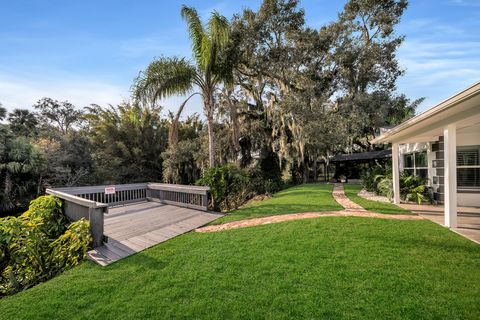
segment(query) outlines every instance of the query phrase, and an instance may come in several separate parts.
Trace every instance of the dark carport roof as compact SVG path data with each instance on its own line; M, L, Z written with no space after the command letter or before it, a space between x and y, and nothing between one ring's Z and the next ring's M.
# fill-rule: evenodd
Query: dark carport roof
M330 158L330 162L335 162L358 161L363 161L381 159L387 159L392 157L390 148L389 150L381 150L366 152L347 154L342 154L334 156Z

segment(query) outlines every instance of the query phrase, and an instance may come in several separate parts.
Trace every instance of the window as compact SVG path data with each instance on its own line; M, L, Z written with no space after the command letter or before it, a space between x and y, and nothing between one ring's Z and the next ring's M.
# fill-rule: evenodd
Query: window
M460 147L457 147L457 185L459 189L480 189L480 146L464 146Z
M426 179L428 178L427 151L422 151L403 155L404 163L404 167L403 171L411 175Z

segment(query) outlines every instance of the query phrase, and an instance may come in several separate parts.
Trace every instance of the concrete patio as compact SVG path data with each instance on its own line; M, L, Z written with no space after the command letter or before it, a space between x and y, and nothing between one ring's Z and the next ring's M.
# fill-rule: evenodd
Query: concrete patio
M457 207L457 221L458 223L456 228L449 228L455 232L479 244L480 244L480 208L474 207ZM445 226L444 209L443 205L436 206L432 205L402 204L399 204L400 207L411 211L440 225Z

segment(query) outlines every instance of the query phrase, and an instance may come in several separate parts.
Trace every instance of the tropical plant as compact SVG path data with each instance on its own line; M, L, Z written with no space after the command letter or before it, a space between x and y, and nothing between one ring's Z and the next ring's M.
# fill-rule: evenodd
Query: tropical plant
M45 164L43 155L32 145L24 138L16 138L9 132L5 126L0 126L0 212L5 213L15 213L20 209L24 209L28 203L38 192L38 184L40 176L40 172Z
M376 184L376 189L377 193L386 197L391 200L392 199L394 195L393 190L393 181L391 175L377 175L374 180L375 180Z
M425 201L432 202L428 194L428 190L425 179L424 179L407 174L403 173L400 177L400 190L401 198L407 201L415 202L419 204Z
M250 180L247 172L233 165L227 165L223 166L211 168L204 171L202 175L202 178L197 181L197 185L209 186L212 199L212 206L214 210L221 211L228 211L234 209L243 204L250 194L249 181Z
M202 97L207 124L209 141L209 162L211 167L215 166L215 149L214 122L215 107L214 92L220 84L230 82L232 77L230 60L223 57L229 40L229 24L226 18L222 16L217 12L213 12L206 26L203 25L197 12L194 8L183 6L180 13L187 23L195 64L191 63L184 58L170 57L162 57L152 62L145 71L141 72L134 85L134 96L141 101L152 103L173 95L184 95L196 89Z
M362 185L367 191L374 192L378 192L378 183L383 177L387 177L391 175L392 170L390 165L384 165L377 164L370 168L363 170L361 174Z
M92 240L89 230L89 221L82 219L67 226L68 221L61 213L61 201L53 196L42 196L32 201L28 211L18 217L9 217L0 219L0 296L11 294L28 288L38 283L46 280L56 275L60 272L77 264L84 258Z
M403 172L399 176L400 194L400 198L405 201L410 202L415 202L419 204L425 201L432 202L432 199L428 191L425 179L413 176L407 173ZM387 197L392 200L393 196L393 181L392 177L391 172L384 174L379 174L375 176L376 187L375 191L379 194Z
M88 133L93 143L93 157L97 165L96 172L101 182L116 183L124 183L144 181L157 181L162 179L162 152L166 149L167 141L167 133L165 121L161 119L161 107L142 106L135 104L124 103L116 107L110 106L105 108L95 105L88 107L85 117L88 125Z
M37 131L38 121L37 116L32 112L26 109L15 109L9 113L8 117L8 121L11 129L13 133L19 136L29 137L37 135Z
M84 259L88 250L90 249L92 241L92 237L89 230L90 222L83 218L70 224L64 234L60 235L56 240L52 242L51 247L52 247L51 258L54 263L57 270L64 270L72 267L76 265Z

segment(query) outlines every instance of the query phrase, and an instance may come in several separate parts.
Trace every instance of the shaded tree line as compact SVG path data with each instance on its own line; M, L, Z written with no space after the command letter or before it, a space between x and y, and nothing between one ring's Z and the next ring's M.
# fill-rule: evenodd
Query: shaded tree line
M16 109L7 114L2 110L6 123L0 125L0 209L3 215L24 211L30 200L44 193L45 187L123 183L146 181L162 181L162 153L166 150L169 124L167 119L162 119L160 113L161 109L154 107L141 107L137 104L126 103L116 106L101 107L95 104L80 110L67 101L58 101L48 98L43 98L34 105L33 110Z

